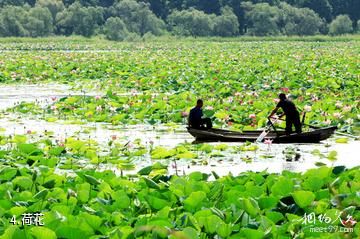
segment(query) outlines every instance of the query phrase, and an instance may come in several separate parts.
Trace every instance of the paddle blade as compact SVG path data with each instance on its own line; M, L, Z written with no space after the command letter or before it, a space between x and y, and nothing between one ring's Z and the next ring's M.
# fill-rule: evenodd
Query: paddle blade
M268 131L264 130L259 136L256 140L256 142L262 142L265 137L268 133Z

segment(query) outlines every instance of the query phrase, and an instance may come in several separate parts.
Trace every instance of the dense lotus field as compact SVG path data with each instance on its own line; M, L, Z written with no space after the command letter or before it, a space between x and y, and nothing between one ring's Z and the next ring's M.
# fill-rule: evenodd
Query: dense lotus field
M120 239L143 238L203 239L208 238L290 238L360 238L360 232L360 180L360 167L350 169L340 166L327 166L319 161L316 168L300 173L285 171L278 174L266 172L245 172L238 175L219 176L216 172L171 173L168 169L181 160L188 160L190 164L206 164L208 158L257 151L258 145L248 143L237 145L183 143L171 148L148 144L140 139L130 143L113 134L105 145L92 139L84 140L79 137L63 138L61 142L49 131L38 133L29 131L8 136L0 126L0 238L28 239L77 238L103 238ZM306 112L306 123L320 126L337 125L340 131L355 135L359 135L360 73L360 40L332 42L271 41L227 42L192 41L112 44L102 42L101 46L70 43L17 43L5 42L0 45L0 84L58 83L67 85L81 93L63 97L53 97L47 102L19 102L0 113L0 118L10 117L15 122L16 117L71 124L85 124L89 122L105 123L118 126L145 125L176 127L185 123L189 110L199 97L205 100L204 114L213 117L216 126L239 130L260 128L266 125L266 118L276 104L278 92L288 93L300 110ZM21 221L23 213L43 212L43 226L22 226ZM327 160L336 161L337 151L330 151L325 154L315 149L312 153ZM144 160L150 161L151 165L137 170ZM313 231L313 227L333 229L326 232ZM346 143L348 138L341 138L335 142ZM18 223L13 224L14 215Z
M54 99L54 104L45 110L54 116L61 115L79 120L124 124L182 122L188 111L194 104L197 98L203 98L205 102L205 113L210 116L214 116L217 124L229 126L236 129L242 129L249 126L258 127L264 126L266 117L274 106L279 92L289 93L301 111L307 111L307 122L319 125L337 125L349 133L359 128L359 79L360 65L358 57L360 52L359 41L351 42L240 42L211 43L207 42L189 43L141 43L120 45L117 49L108 51L78 51L69 49L58 51L31 51L14 50L1 52L0 61L0 82L8 83L29 82L34 83L54 81L60 83L66 83L82 89L85 94L62 99ZM100 90L105 93L96 97L85 97L86 92L92 89ZM36 106L19 106L18 110L35 113L39 111Z

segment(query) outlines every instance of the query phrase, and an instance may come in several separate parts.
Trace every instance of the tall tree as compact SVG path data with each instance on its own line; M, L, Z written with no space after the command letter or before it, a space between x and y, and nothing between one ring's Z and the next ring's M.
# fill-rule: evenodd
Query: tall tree
M69 35L73 33L75 34L82 35L88 37L92 36L100 25L104 24L103 13L103 9L100 7L84 7L78 3L74 3L62 12L57 14L56 21L57 31L62 34Z
M280 35L280 30L278 25L281 19L281 14L280 9L274 6L271 6L267 3L252 4L248 3L244 3L243 6L246 10L246 16L248 20L248 35L263 36Z
M123 41L127 37L129 33L124 22L118 17L111 17L109 18L108 18L104 26L104 32L107 39L117 41Z
M219 36L226 37L238 35L239 31L239 25L238 20L236 16L230 7L227 6L221 9L221 15L216 17L214 21L214 34Z
M324 23L322 19L312 10L308 8L296 8L286 3L282 3L279 5L282 12L282 20L279 26L282 30L285 35L314 35L319 33L320 29Z
M51 13L52 16L55 21L56 18L56 14L59 12L63 11L65 8L65 6L62 0L37 0L36 2L36 6L40 7L44 7L48 8Z
M306 7L311 9L316 12L319 16L323 18L328 22L330 22L332 19L332 7L328 1L329 0L305 0L301 7Z
M168 20L171 29L174 33L178 35L193 36L209 36L213 34L213 20L215 19L215 15L210 15L198 10L192 8L188 10L176 11L169 15Z
M329 27L329 34L334 35L339 35L352 33L353 29L352 22L348 15L339 15L332 21Z
M6 6L0 10L0 36L4 37L15 36L21 37L28 36L29 36L29 32L26 30L24 26L27 21L28 14L26 9L23 8L18 6Z
M51 34L53 31L53 19L51 13L48 8L35 7L30 9L28 17L28 21L25 26L28 31L30 36L35 37L47 36Z
M154 13L150 10L148 5L143 2L138 2L131 0L125 0L115 3L111 10L112 16L119 17L124 21L129 31L134 32L142 36L146 33L149 32L155 35L161 35L165 29L165 23L160 19L156 17Z

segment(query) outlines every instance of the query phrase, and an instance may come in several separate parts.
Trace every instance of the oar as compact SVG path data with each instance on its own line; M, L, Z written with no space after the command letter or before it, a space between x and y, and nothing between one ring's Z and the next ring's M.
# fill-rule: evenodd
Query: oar
M271 126L272 128L273 126L275 130L275 127L273 125L273 124L270 119L270 117L268 123L266 126L264 130L258 137L256 140L257 143L262 142L262 141L267 135L270 131ZM276 122L275 120L274 123Z

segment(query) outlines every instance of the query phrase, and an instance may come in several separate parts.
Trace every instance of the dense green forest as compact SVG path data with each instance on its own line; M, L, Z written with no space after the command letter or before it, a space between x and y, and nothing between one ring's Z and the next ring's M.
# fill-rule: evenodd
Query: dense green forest
M14 36L23 37L39 37L57 35L80 35L88 37L96 35L105 35L108 40L129 40L141 37L167 35L192 36L219 36L228 37L242 35L256 36L297 35L301 36L323 34L336 35L356 33L360 31L360 0L254 0L248 1L236 0L101 0L0 0L0 37Z

